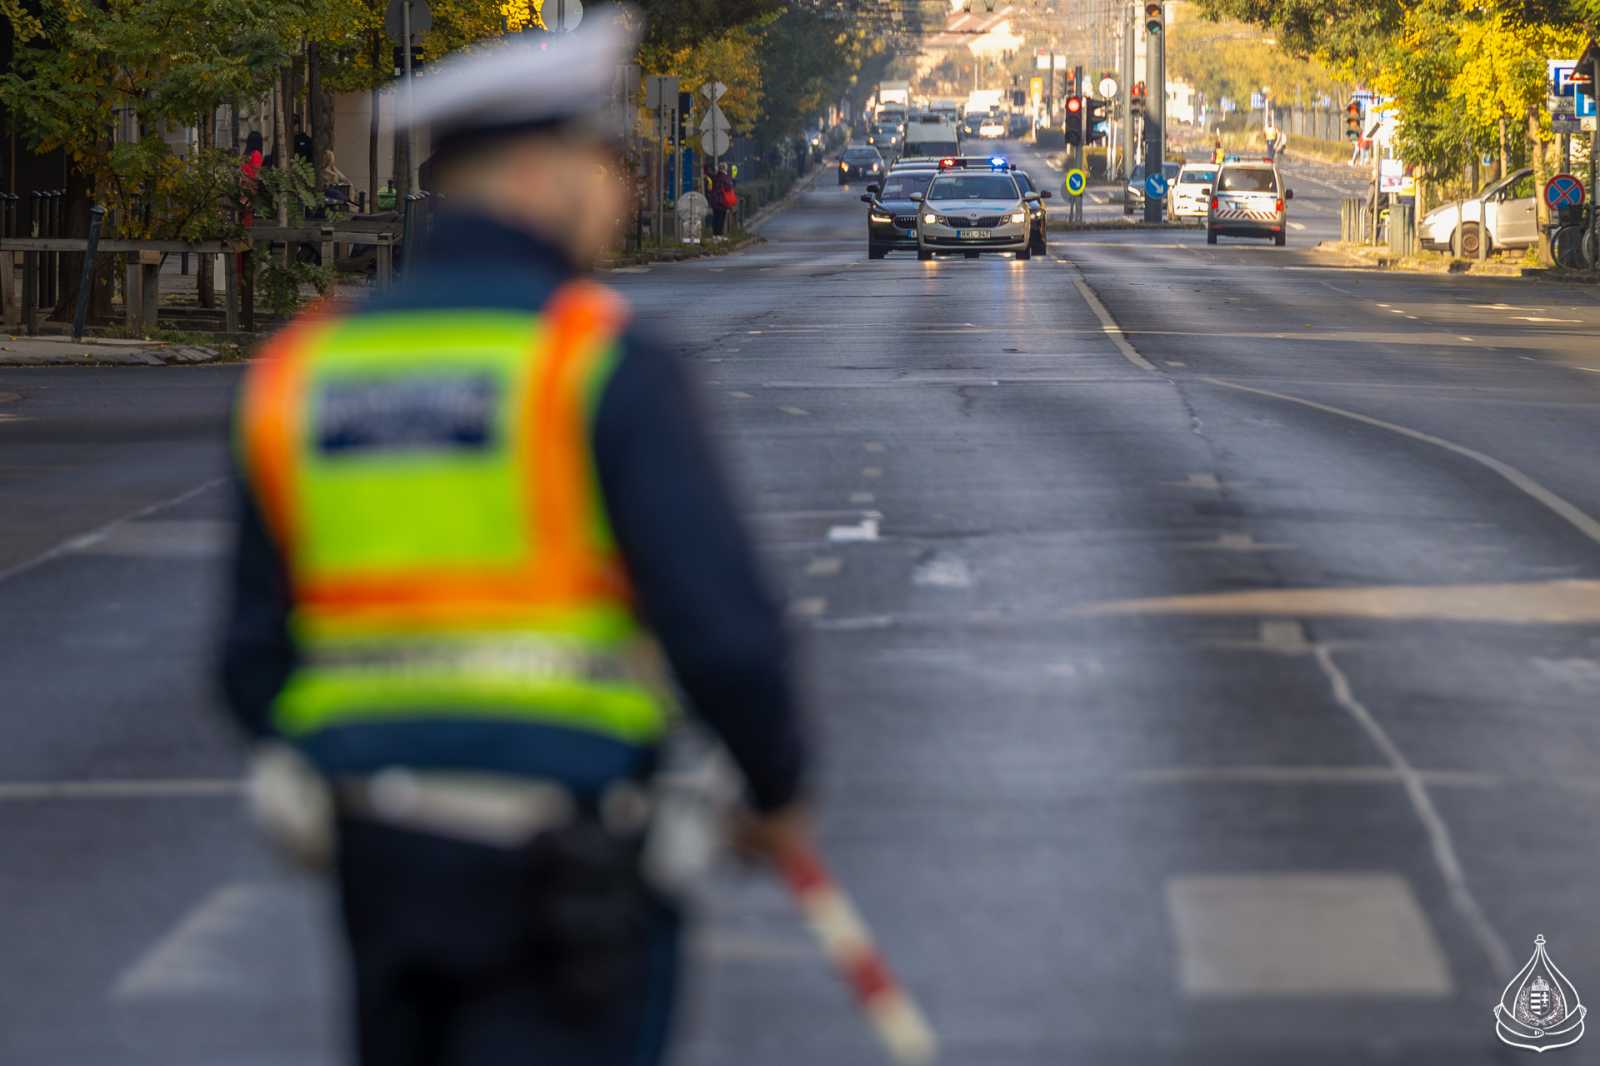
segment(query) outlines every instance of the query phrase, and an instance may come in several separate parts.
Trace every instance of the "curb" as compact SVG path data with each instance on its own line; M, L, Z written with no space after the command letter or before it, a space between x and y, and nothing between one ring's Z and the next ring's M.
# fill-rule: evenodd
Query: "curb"
M88 338L76 341L66 337L26 337L16 336L0 342L0 366L160 366L193 365L216 362L223 357L219 351L201 346L168 344L161 342L108 342L102 339Z
M595 265L598 271L612 270L622 267L678 262L701 258L716 257L740 250L762 241L758 235L747 233L742 236L724 241L712 246L695 246L667 249L657 253L638 253L600 261Z

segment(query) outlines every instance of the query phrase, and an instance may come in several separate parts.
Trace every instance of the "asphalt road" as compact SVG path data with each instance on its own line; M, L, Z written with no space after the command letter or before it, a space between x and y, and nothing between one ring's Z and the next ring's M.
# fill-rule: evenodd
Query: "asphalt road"
M1055 233L1047 258L867 262L859 190L823 181L765 226L766 243L731 257L611 273L642 317L671 334L694 370L797 630L826 757L819 800L827 851L958 1065L1500 1063L1519 1055L1496 1043L1490 1010L1540 934L1579 991L1600 990L1599 859L1589 820L1600 813L1600 476L1600 304L1593 291L1519 280L1379 274L1334 267L1308 249L1336 218L1338 168L1291 167L1296 222L1288 249L1247 241L1207 247L1199 230ZM234 369L0 370L0 839L0 1061L27 1066L337 1062L339 978L319 889L277 868L239 814L237 749L214 715L206 675L223 540L220 419ZM676 1061L691 1066L851 1066L882 1061L782 896L766 879L728 870L709 887Z

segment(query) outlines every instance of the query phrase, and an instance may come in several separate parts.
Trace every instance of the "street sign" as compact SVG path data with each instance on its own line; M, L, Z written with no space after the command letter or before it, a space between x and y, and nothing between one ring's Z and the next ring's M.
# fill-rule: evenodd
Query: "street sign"
M546 0L541 12L541 16L547 28L553 32L568 32L576 29L582 20L584 12L582 0Z
M727 90L726 84L714 81L703 84L700 89L701 93L714 103L720 100Z
M707 155L720 156L727 153L730 145L730 137L726 128L709 130L701 136L701 147Z
M713 103L703 116L698 127L703 132L718 131L726 135L732 130L724 112Z
M678 93L678 78L674 76L649 76L646 82L646 106L653 110L670 109L676 105Z
M1576 60L1553 60L1546 60L1549 79L1550 109L1553 115L1574 115L1581 121L1586 118L1593 119L1597 114L1595 87L1589 84L1591 79L1587 72L1578 70Z
M1399 194L1406 181L1405 165L1402 160L1393 158L1384 158L1379 161L1379 192L1385 193Z
M1065 189L1070 196L1081 197L1086 189L1086 173L1081 169L1074 168L1065 174Z
M1107 99L1111 99L1117 95L1119 86L1114 78L1108 76L1101 79L1098 86L1100 97Z
M390 0L385 15L385 31L390 40L404 45L404 6L407 0ZM411 31L414 38L429 32L432 25L432 16L427 0L411 0Z
M1576 176L1569 174L1558 174L1549 179L1544 190L1544 197L1548 206L1553 209L1569 206L1581 206L1585 198L1585 190L1583 184Z
M1163 171L1154 171L1145 178L1145 187L1147 195L1153 199L1161 199L1166 197L1168 190L1168 183Z

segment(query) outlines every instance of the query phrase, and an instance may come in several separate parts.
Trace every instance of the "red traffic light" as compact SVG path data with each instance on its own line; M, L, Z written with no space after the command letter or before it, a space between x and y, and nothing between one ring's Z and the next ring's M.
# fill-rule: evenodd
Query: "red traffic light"
M1074 96L1068 98L1066 102L1066 108L1069 113L1076 114L1082 110L1083 103L1081 97Z

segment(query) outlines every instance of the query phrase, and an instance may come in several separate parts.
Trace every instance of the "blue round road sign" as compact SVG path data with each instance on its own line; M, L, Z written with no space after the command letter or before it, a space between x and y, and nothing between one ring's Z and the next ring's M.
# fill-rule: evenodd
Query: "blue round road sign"
M1168 183L1164 173L1158 171L1150 174L1146 177L1145 184L1147 195L1156 199L1164 198L1168 191Z
M1585 190L1581 181L1571 174L1558 174L1551 178L1545 186L1544 194L1547 205L1552 208L1558 208L1566 206L1579 206L1584 202Z
M1079 196L1084 192L1086 185L1086 176L1083 170L1075 168L1067 173L1065 181L1066 189L1071 196Z

